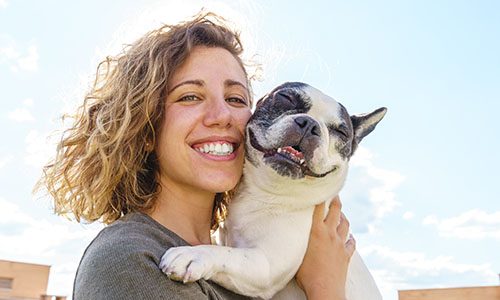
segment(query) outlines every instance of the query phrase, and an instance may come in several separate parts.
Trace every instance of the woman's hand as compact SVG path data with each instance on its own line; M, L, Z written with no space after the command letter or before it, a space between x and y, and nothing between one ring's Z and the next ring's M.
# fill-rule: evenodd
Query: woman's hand
M314 212L312 226L307 251L301 266L298 271L296 278L299 285L305 292L309 300L316 299L326 299L345 300L345 287L348 265L355 249L355 241L351 236L348 240L349 227L349 223L341 211L341 204L338 195L331 203L326 218L323 218L324 215L325 203L316 206Z

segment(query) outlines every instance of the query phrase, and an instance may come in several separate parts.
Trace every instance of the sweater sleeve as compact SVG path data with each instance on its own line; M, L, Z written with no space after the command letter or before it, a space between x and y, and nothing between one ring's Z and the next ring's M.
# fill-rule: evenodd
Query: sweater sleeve
M73 294L73 300L138 300L185 299L189 300L206 299L220 300L227 299L249 299L236 294L210 281L202 280L186 284L170 280L158 267L161 256L170 247L187 245L187 243L174 234L145 216L135 214L125 221L118 221L102 230L86 249L78 268L74 283Z

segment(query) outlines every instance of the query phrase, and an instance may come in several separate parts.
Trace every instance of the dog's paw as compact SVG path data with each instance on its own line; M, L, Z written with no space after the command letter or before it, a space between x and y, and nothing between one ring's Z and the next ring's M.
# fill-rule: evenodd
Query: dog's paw
M159 265L162 271L171 279L177 281L181 281L185 283L197 281L202 278L209 279L215 272L213 265L212 255L208 249L205 249L201 246L194 247L186 246L181 247L169 248L162 257Z

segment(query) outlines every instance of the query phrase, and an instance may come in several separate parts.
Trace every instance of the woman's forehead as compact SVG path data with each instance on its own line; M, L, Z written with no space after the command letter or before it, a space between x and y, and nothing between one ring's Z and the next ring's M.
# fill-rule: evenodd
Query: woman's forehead
M168 89L170 90L175 86L184 81L193 81L198 80L203 81L208 84L214 81L223 82L223 83L228 81L239 82L248 90L248 80L245 72L239 61L226 49L218 47L200 47L195 47L187 58L172 75L171 79L169 80Z

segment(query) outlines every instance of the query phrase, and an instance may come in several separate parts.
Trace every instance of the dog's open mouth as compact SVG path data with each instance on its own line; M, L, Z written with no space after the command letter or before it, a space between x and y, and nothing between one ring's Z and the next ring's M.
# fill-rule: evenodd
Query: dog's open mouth
M307 169L307 165L305 160L304 155L301 151L300 147L298 145L294 146L284 146L274 149L266 149L262 146L258 142L253 131L249 130L248 132L250 140L250 144L257 150L264 153L264 158L275 157L277 156L300 166Z
M316 178L323 177L332 172L337 168L335 167L325 173L319 174L312 171L307 164L304 153L303 153L298 145L291 146L291 145L284 146L274 149L266 149L259 144L252 130L248 130L248 136L251 146L255 149L263 153L264 160L274 169L280 174L290 176L296 178L301 178L305 176L318 177Z
M306 167L306 164L303 153L298 150L301 149L297 146L284 146L286 147L281 147L276 149L264 151L264 157L268 157L278 155L287 159L292 162L300 165Z

